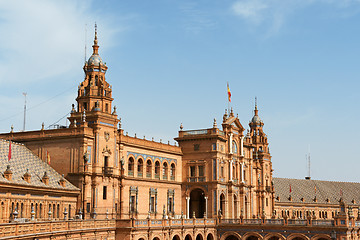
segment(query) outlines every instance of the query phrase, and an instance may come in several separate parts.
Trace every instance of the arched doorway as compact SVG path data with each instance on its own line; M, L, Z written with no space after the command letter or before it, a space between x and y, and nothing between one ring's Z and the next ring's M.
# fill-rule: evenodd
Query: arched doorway
M154 240L161 240L157 237L156 237L154 238L152 239Z
M191 191L190 196L190 217L193 217L193 213L195 212L195 217L198 218L202 218L204 217L205 205L205 194L203 190L199 189L195 189Z
M256 236L252 236L254 235L250 236L247 238L245 239L248 240L258 240L260 239Z
M225 218L225 195L222 193L220 196L220 210L223 218L224 216Z
M304 238L300 237L296 237L291 240L306 240Z
M176 236L173 236L172 240L180 240L180 237L178 235L174 235Z
M228 238L227 236L225 240L240 240L235 236L233 235L229 235Z
M200 234L199 233L196 237L196 240L203 240L203 236Z
M210 232L207 236L207 239L205 240L214 240L214 238L212 234Z
M189 234L187 235L186 236L184 240L192 240L192 238Z

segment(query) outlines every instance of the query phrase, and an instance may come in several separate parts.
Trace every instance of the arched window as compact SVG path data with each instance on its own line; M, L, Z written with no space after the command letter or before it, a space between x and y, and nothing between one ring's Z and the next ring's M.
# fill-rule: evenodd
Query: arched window
M138 177L143 177L143 161L140 157L140 159L138 159L137 169Z
M134 174L134 160L131 156L128 161L128 174L129 176L133 176Z
M159 161L156 161L155 164L155 178L160 179L160 165Z
M170 175L170 179L172 180L175 180L175 165L173 162L171 165Z
M163 174L163 179L166 179L164 180L168 179L168 166L166 162L164 162L163 165L163 172L162 176Z
M147 178L151 178L152 176L152 164L151 160L147 160L146 171L146 176Z
M233 153L237 153L238 151L237 145L235 141L234 140L232 144L233 152Z

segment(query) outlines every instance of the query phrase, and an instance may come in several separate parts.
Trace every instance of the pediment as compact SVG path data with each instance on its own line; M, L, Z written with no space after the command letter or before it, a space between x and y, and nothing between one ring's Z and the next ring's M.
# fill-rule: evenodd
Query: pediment
M245 130L244 128L237 117L231 117L227 119L223 124L224 125L231 126L229 127L239 133L243 132Z

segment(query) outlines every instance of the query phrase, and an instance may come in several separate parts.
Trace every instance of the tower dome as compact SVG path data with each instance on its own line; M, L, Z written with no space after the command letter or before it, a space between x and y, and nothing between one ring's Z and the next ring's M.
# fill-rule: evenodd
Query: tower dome
M87 62L89 66L90 65L97 65L102 64L103 66L103 62L99 54L97 54L93 53L90 57Z

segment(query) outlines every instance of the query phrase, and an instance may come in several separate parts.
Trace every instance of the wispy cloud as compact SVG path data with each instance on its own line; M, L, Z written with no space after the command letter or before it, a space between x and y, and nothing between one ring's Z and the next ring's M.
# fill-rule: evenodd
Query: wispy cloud
M321 4L334 7L336 11L339 9L346 10L350 10L354 13L358 13L358 11L354 11L353 6L359 7L360 0L237 0L232 4L231 9L233 13L241 18L247 22L257 27L264 25L266 25L267 29L266 35L269 36L276 34L282 28L289 16L295 13L303 8L311 6L317 4Z
M185 30L193 33L198 33L203 30L205 29L214 28L217 24L215 20L210 16L210 14L200 7L198 3L194 2L184 2L180 4L180 9L182 12L186 17L183 22L183 26Z
M38 83L56 76L69 73L79 68L84 59L85 27L86 22L93 25L94 21L100 22L101 43L108 42L113 29L106 24L106 20L100 19L95 13L90 11L88 2L78 1L46 1L36 0L32 1L20 0L14 1L0 1L0 29L1 33L0 44L0 83L25 84ZM88 40L93 35L92 31L88 35ZM105 44L100 47L108 45Z

